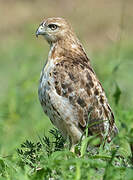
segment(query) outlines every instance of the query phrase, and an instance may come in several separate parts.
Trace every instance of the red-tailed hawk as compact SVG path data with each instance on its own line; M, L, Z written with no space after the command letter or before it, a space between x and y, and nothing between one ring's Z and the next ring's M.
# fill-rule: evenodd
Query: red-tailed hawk
M36 36L41 35L47 40L50 46L50 49L47 60L42 70L41 75L39 88L38 93L40 102L44 111L48 116L53 124L62 132L63 136L70 138L72 145L75 145L80 139L82 135L86 128L87 124L89 125L88 131L88 135L98 134L101 139L106 137L108 142L110 142L112 138L117 132L117 128L115 124L114 117L113 113L107 100L104 90L99 82L87 56L81 44L75 35L69 23L65 19L61 18L48 18L43 21L40 25L36 32Z

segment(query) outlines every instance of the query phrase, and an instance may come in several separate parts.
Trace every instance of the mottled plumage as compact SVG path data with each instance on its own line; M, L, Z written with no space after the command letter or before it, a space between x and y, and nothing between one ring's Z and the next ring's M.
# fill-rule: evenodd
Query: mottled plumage
M91 66L90 61L87 56L82 46L79 41L76 37L71 27L65 19L61 18L49 18L44 20L37 30L36 35L43 35L50 45L50 50L47 61L42 70L40 81L39 90L39 98L44 111L48 116L53 124L60 130L65 137L69 137L73 145L78 142L85 129L87 124L89 124L88 135L98 134L100 138L106 137L109 143L113 136L117 133L117 129L114 120L114 116L106 97L105 93L94 71Z

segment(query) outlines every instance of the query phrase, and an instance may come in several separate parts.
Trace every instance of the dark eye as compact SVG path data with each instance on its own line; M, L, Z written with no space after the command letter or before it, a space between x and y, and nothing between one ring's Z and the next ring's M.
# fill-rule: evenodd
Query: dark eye
M49 24L48 27L52 30L58 29L56 28L59 27L55 24Z

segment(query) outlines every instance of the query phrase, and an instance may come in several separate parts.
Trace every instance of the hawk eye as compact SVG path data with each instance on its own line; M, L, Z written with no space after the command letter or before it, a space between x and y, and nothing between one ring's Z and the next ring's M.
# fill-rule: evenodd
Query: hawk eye
M48 27L52 30L58 29L56 28L59 27L55 24L49 24Z

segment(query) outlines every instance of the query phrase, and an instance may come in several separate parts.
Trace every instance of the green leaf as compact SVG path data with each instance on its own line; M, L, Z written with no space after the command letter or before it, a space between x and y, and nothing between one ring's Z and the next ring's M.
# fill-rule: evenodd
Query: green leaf
M118 105L120 98L122 92L121 91L117 83L115 83L116 88L115 91L113 95L115 102L116 105Z
M88 144L89 141L93 138L95 137L90 137L92 136L88 137L87 137L82 140L81 145L81 152L80 150L81 154L81 157L85 155Z

